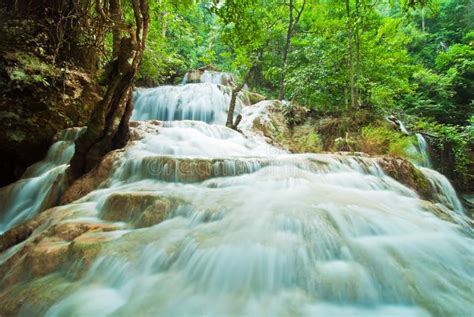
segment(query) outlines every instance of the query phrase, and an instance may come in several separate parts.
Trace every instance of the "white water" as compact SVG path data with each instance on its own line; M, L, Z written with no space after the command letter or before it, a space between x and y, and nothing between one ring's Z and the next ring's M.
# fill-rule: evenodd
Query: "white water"
M416 132L416 136L418 144L418 151L420 155L419 164L420 166L424 167L431 168L432 166L429 154L428 146L426 141L422 134Z
M432 165L427 142L423 135L419 133L415 133L417 140L417 147L414 146L408 151L415 156L413 163L417 165L419 169L429 181L433 191L435 198L438 203L459 214L464 214L464 208L456 192L446 176L432 169ZM410 133L404 125L402 121L397 120L401 131L405 134L409 135Z
M464 209L462 204L459 199L454 189L446 177L440 173L434 170L428 168L420 167L420 169L430 182L438 202L459 213L464 213Z
M416 193L385 175L375 162L368 158L323 154L292 155L265 143L263 139L247 130L245 136L227 128L198 121L175 121L162 124L157 133L149 133L141 140L132 142L108 183L75 203L77 221L86 217L101 221L117 196L139 197L133 210L143 208L143 215L151 209L139 205L149 198L176 200L176 206L167 211L165 222L139 229L131 219L124 219L125 230L115 235L82 279L75 283L75 290L48 309L46 316L359 316L469 316L473 310L474 261L473 234L469 227L441 220L431 212L434 207L419 199ZM144 101L134 114L135 119L147 111L159 113L172 108L169 103L148 103ZM250 116L264 115L264 103L244 109L241 129L250 127ZM210 104L207 108L195 103L195 120L207 121L209 109L223 110L220 104ZM190 92L184 89L169 89L176 99L185 100ZM166 94L163 90L152 95Z
M7 200L0 202L0 234L17 225L35 216L41 211L53 206L62 193L62 186L66 169L74 153L74 141L81 133L82 129L72 129L61 131L55 139L59 139L49 149L45 159L29 167L20 180L13 184L0 190L6 192Z
M232 74L223 72L204 70L201 75L199 71L195 71L186 73L183 79L182 84L186 84L190 83L188 77L193 77L197 74L199 74L199 83L208 83L222 85L227 85L231 86L235 83Z
M139 89L135 92L134 105L134 110L132 114L132 120L150 120L154 119L167 121L178 120L195 120L218 124L224 124L227 116L226 112L230 101L230 90L222 86L209 83L203 83L199 84L189 84L181 86L164 86L148 89ZM243 103L237 99L235 114L239 113Z
M201 82L206 83L221 84L232 83L233 81L232 75L230 73L226 73L211 71L205 71L201 77Z
M407 135L411 134L410 133L407 129L402 121L398 120L397 120L399 124L399 129L400 127L401 132Z

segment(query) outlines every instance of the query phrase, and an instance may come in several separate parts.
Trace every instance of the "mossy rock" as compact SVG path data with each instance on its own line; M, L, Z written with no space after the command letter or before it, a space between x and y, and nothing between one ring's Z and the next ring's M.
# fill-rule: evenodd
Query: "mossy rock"
M164 197L146 193L114 193L107 198L101 210L101 216L103 220L128 222L137 227L148 227L160 223L180 205L184 203L182 200L172 197Z
M93 261L98 257L105 245L121 236L113 232L87 232L72 241L69 245L67 256L69 260L76 263L76 270L80 275L85 269L89 268Z
M35 279L28 282L18 283L11 287L0 292L0 316L17 316L20 312L25 316L39 316L45 313L48 308L60 299L68 295L74 290L73 283L65 278L58 274L52 274L44 277Z
M393 178L399 182L416 191L423 199L430 200L434 199L433 194L429 180L425 177L421 171L416 168L413 164L405 159L401 158L385 157L377 157L377 162L384 172L389 176Z
M54 272L60 268L60 266L68 260L67 254L68 252L69 242L53 238L45 238L37 245L31 248L27 253L26 264L32 276L38 277L47 275Z

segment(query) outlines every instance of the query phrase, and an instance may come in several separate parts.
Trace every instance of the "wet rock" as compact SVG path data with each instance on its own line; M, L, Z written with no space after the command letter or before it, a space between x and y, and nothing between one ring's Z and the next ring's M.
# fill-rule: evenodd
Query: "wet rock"
M229 73L219 72L216 67L211 65L207 65L198 69L187 72L184 77L184 81L187 83L199 83L210 82L215 84L219 84L227 86L235 86L234 80L232 74Z
M180 205L184 202L179 199L171 197L164 197L143 193L117 193L109 196L102 207L101 217L106 220L128 222L137 227L148 227L160 223Z
M25 261L26 266L28 267L32 276L43 276L58 270L59 266L67 261L67 253L69 242L56 238L45 238L36 245L30 248Z
M11 287L3 289L0 293L0 316L15 316L19 315L24 316L38 316L44 314L51 305L59 299L65 296L72 290L73 283L69 280L57 274L53 274L41 278L37 278L25 283L19 283Z
M129 122L130 132L130 137L129 141L134 141L142 139L148 134L152 134L155 135L159 134L159 128L162 127L162 122L158 120L150 120L146 121L131 121Z
M89 267L99 254L102 249L106 243L113 240L117 238L118 236L112 232L91 231L93 232L88 232L80 236L75 239L70 243L67 251L67 255L69 259L74 261L79 262L78 270L82 272Z
M0 253L21 242L26 240L41 223L40 221L34 219L15 227L1 235L0 236Z
M56 237L63 240L67 241L71 241L86 232L95 231L101 231L105 232L117 230L118 229L115 225L111 224L101 223L61 223L50 228L46 233L49 236Z
M199 83L201 82L200 79L202 75L204 72L204 70L194 70L196 71L191 71L186 74L185 78L188 83Z
M148 227L157 224L161 222L170 214L177 209L177 207L183 202L177 199L163 197L158 200L152 205L147 207L139 218L135 225L138 227Z
M121 228L113 224L88 222L78 222L60 223L62 217L68 217L72 216L63 208L53 208L34 219L5 233L5 237L16 237L16 235L30 235L22 240L23 244L14 245L12 241L18 243L18 240L6 240L8 244L2 241L5 246L10 245L10 249L4 251L10 253L0 265L0 288L6 287L26 278L43 276L56 271L64 264L76 261L86 267L95 259L102 247L103 243L116 238L116 234L111 232ZM52 211L57 211L62 214L57 216Z
M119 178L124 181L135 181L148 178L172 182L179 182L190 183L203 181L214 177L235 176L256 171L261 165L266 163L266 159L197 159L179 158L164 156L154 156L150 157L145 157L140 160L127 161L122 170Z
M112 221L120 221L127 222L132 220L138 218L145 209L153 205L157 198L157 197L151 194L131 193L117 193L109 196L106 200L102 208L101 215L101 219Z
M429 200L433 200L433 194L432 189L428 180L413 164L405 159L397 157L398 158L390 157L376 157L375 160L386 174L401 183L411 188L417 192L423 199Z

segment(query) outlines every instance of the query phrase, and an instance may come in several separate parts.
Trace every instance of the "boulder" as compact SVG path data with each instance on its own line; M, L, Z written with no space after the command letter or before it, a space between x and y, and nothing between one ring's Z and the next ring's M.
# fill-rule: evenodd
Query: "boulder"
M35 277L47 275L48 274L54 272L59 269L60 265L67 261L67 253L69 242L53 237L52 238L46 237L37 244L31 247L26 255L25 264L29 269L31 275Z
M53 274L39 278L23 283L19 283L9 288L0 290L0 316L34 316L43 315L50 306L71 292L73 284L70 280L57 274Z
M178 208L178 206L184 203L182 200L172 197L164 197L146 193L116 193L109 196L106 200L101 211L101 216L104 220L128 222L137 227L148 227L160 223L170 214Z
M386 156L382 157L375 157L376 162L377 162L384 172L384 173L410 188L416 191L423 199L430 200L434 200L432 189L429 180L424 176L422 172L417 169L412 163L405 159L398 157L389 157Z
M7 254L4 262L0 263L0 288L14 284L27 277L39 277L55 272L65 263L73 261L79 262L84 267L88 267L99 253L103 244L120 236L110 232L122 228L114 224L89 222L60 222L61 218L55 218L51 211L60 211L66 218L69 212L53 208L30 221L11 230L0 236L3 248ZM8 245L11 249L7 250Z

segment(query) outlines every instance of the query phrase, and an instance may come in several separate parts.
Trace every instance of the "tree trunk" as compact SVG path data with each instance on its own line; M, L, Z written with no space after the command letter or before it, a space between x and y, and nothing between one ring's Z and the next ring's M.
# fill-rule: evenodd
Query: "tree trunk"
M283 63L282 70L279 77L279 90L278 99L282 101L285 97L285 80L288 63L288 55L290 47L291 41L292 35L293 37L294 30L300 18L306 4L306 0L304 0L302 4L301 9L297 11L297 14L295 18L293 16L293 10L295 9L293 0L290 0L289 5L289 21L286 38L283 54Z
M239 93L243 88L249 79L252 71L257 65L258 61L255 61L252 66L248 69L242 81L237 87L232 89L231 98L227 115L226 126L226 127L231 128L235 130L237 129L238 122L234 123L233 120L233 116L235 109L237 98Z
M356 23L354 35L355 43L356 60L355 75L354 83L355 89L355 98L354 96L356 106L360 106L360 87L359 87L361 72L361 67L360 44L361 22L359 8L360 4L359 0L355 0L355 12L357 20Z
M280 72L279 85L280 87L278 97L279 100L284 100L285 90L284 84L287 65L288 56L288 52L290 44L292 34L293 24L293 0L290 0L289 5L289 21L286 38L283 54L283 65L281 73Z
M349 58L350 80L350 87L351 103L351 107L353 110L356 106L356 102L355 79L354 73L353 50L353 33L351 20L350 5L349 0L345 0L346 13L347 19L348 42L349 50Z
M232 90L231 96L231 100L229 106L226 123L226 127L231 128L235 127L234 126L233 120L233 116L235 109L237 97L242 88L236 88Z
M102 156L111 150L124 145L128 138L128 123L132 110L132 93L133 85L143 54L148 27L148 0L131 0L135 19L135 30L129 29L129 34L120 38L117 55L111 62L111 71L109 72L107 89L102 99L96 106L87 127L86 131L76 142L76 150L71 163L70 175L74 179L89 171L99 162ZM113 25L114 29L120 27L117 23ZM120 22L122 16L120 11ZM113 0L113 2L121 0Z
M423 6L421 9L421 21L422 31L424 34L425 30L425 9Z
M120 0L110 0L109 4L110 6L110 17L113 24L112 28L113 46L112 57L115 58L119 55L121 39L122 17L122 8Z

